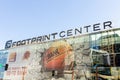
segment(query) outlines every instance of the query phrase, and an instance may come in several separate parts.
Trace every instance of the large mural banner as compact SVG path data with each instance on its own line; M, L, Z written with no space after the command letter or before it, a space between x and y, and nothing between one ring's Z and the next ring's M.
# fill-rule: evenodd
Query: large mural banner
M55 41L52 41L47 43L37 44L29 46L20 47L16 48L11 48L13 49L8 50L9 54L7 60L8 58L7 62L9 65L9 67L7 71L5 72L4 79L13 80L48 80L52 78L53 76L53 74L56 78L57 79L62 78L65 80L69 80L77 75L79 75L83 69L81 69L85 66L87 66L83 64L85 63L85 64L90 63L86 61L88 61L89 52L90 52L89 42L87 41L84 42L84 40L88 40L84 38L73 38L69 39ZM83 57L84 58L88 59L85 61L83 61ZM73 70L76 70L75 74L73 74ZM79 66L80 63L81 65L82 63L81 68L77 66ZM81 52L85 51L85 53L84 54ZM75 45L78 44L77 46ZM80 68L79 70L77 69ZM84 43L86 44L83 44Z

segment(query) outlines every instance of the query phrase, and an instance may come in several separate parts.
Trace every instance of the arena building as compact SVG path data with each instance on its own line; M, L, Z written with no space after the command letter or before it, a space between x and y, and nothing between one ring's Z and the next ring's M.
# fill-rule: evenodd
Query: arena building
M33 44L25 44L27 39L13 42L9 40L6 44L6 49L2 50L0 50L0 64L4 65L0 68L0 80L112 80L112 79L116 80L120 79L120 68L119 70L120 62L120 28L112 28L111 23L112 25L112 23L108 21L103 23L104 27L103 26L104 30L100 30L99 25L101 24L98 24L94 25L95 30L99 30L94 32L90 33L83 34L75 36L71 35L73 30L62 31L60 32L62 36L66 34L68 35L69 33L70 37L66 38L63 38L55 40L51 40L38 43L36 42L37 38L30 38L30 43L35 43ZM79 32L82 29L76 30L78 29L74 29ZM8 68L6 70L6 64L8 64ZM24 45L21 44L25 43L24 44Z

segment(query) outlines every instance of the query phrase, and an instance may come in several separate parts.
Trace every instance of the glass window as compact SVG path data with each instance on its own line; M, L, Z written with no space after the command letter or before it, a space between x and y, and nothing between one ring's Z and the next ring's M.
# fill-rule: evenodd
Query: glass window
M114 32L117 36L114 38L115 42L114 47L114 51L115 53L119 53L120 51L120 30L115 30Z
M101 38L101 33L97 33L95 37L96 37L96 45L98 48L101 44L101 41L100 36Z
M91 42L90 40L91 46L90 47L94 49L95 49L96 41L95 42L96 38L95 35L97 34L91 34L90 36L91 40Z

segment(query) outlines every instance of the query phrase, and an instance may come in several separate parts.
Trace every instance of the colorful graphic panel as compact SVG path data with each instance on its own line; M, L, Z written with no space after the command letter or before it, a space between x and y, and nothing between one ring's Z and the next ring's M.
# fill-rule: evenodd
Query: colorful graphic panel
M4 79L3 78L5 70L5 65L7 61L8 52L6 51L0 51L0 66L1 64L0 71L0 79Z

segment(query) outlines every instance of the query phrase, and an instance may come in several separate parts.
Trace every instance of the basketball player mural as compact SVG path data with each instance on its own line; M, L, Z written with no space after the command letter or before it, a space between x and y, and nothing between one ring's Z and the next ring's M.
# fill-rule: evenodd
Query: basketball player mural
M31 62L37 67L35 68L34 69L34 73L32 69L29 70L27 74L28 74L27 78L25 80L29 78L29 80L31 79L38 80L51 80L54 76L55 80L78 80L88 80L90 78L89 74L90 68L89 70L88 65L90 66L89 54L90 50L89 44L88 42L80 43L78 40L78 44L75 39L71 40L61 40L49 43L49 44L47 43L43 45L40 45L39 49L38 47L33 57ZM37 76L31 77L35 74L40 76L39 77ZM74 71L74 75L73 73ZM77 43L74 43L75 42ZM40 64L37 64L38 63Z

